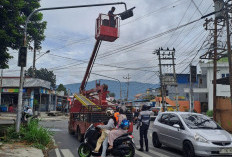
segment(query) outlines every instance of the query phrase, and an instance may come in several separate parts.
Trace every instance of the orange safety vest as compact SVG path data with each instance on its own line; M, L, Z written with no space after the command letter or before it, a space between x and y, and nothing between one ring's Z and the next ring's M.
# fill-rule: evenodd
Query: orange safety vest
M115 112L114 115L114 116L116 120L117 123L119 118L119 116L118 118L119 112Z

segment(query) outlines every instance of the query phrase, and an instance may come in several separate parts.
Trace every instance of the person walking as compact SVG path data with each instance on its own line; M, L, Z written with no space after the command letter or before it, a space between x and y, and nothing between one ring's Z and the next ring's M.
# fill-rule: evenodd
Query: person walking
M149 107L147 105L143 105L142 107L142 111L139 113L138 120L139 124L138 122L137 130L139 127L140 135L140 149L137 150L142 151L144 151L143 146L143 139L144 139L147 153L149 150L148 144L148 140L147 136L150 123L150 115L152 112L153 111L149 111Z

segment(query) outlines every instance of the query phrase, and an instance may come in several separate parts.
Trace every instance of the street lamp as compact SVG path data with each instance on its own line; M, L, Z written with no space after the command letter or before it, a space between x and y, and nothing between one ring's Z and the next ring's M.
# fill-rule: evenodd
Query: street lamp
M46 54L50 53L50 50L47 50L47 51L42 54L42 55L35 59L35 62L37 60Z

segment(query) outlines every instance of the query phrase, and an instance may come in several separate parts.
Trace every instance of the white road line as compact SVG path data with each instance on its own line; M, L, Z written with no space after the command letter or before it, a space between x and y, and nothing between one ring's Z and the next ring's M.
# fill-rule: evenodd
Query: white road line
M61 149L61 151L64 157L74 157L74 156L69 149Z
M152 137L152 133L150 133L150 137Z
M58 148L55 149L56 157L61 157L61 155Z
M149 155L139 151L135 150L135 154L137 154L142 157L153 157Z

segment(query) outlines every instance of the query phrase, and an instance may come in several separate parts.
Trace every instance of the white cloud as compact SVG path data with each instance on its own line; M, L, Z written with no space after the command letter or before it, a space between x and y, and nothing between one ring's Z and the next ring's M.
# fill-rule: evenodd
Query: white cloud
M158 71L158 63L156 55L152 54L155 49L161 47L177 47L176 51L177 63L184 59L186 62L191 60L196 51L190 57L187 52L193 50L198 43L190 40L195 36L199 36L198 42L205 34L200 32L204 29L202 26L204 20L196 24L201 26L192 30L193 25L187 26L186 28L173 32L140 45L119 52L113 55L101 59L101 57L113 52L124 46L131 44L135 42L166 31L177 26L182 18L182 24L200 17L198 10L195 14L196 7L193 4L186 10L190 3L190 0L126 0L128 9L135 6L134 15L132 18L121 21L120 33L120 38L113 42L103 42L96 61L97 63L120 66L134 68L149 67L153 66L155 68L148 68L144 70ZM95 41L94 37L95 29L95 21L99 13L107 13L112 6L104 6L102 7L71 9L61 10L43 11L44 19L48 23L46 33L47 38L43 43L41 53L51 49L51 54L61 55L75 59L89 60ZM131 80L144 82L155 83L159 82L158 76L153 76L152 72L133 70L123 70L116 68L94 65L93 72L117 78L124 82L122 77L130 73ZM53 70L57 76L57 83L61 83L66 84L70 83L81 82L86 68L87 64L83 64L75 66L71 66L65 69L59 70ZM100 3L119 2L115 0L87 0L41 0L41 7L52 7L78 5L82 5ZM43 67L50 68L74 64L78 64L78 61L57 57L47 54L38 60L36 64L37 68ZM213 9L211 1L196 0L195 2L198 6L201 2L199 9L203 12L209 13ZM17 62L17 56L10 61L10 70L15 69L15 62ZM116 13L122 12L125 8L121 5L116 5ZM28 67L32 66L32 53L28 53ZM180 72L187 64L178 66L177 72ZM90 80L101 77L91 75ZM8 75L17 75L18 73L8 73ZM167 46L167 41L169 41Z

